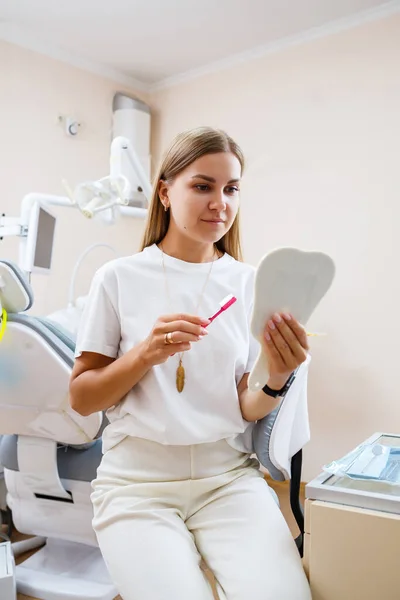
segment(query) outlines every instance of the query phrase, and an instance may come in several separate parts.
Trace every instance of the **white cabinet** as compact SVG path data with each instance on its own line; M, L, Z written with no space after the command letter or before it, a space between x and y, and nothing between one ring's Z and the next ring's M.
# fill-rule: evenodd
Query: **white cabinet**
M306 485L304 565L310 581L313 600L400 600L400 487L373 481L357 481L344 477L337 477L324 473ZM393 446L400 446L400 436L389 434L376 434L366 442L372 441Z

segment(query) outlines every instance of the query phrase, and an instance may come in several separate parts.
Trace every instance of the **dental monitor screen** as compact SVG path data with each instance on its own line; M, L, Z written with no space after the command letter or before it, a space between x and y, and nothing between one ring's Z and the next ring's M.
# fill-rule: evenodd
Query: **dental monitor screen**
M56 219L54 215L44 206L38 203L32 209L29 225L26 252L26 269L31 272L49 273L51 267Z

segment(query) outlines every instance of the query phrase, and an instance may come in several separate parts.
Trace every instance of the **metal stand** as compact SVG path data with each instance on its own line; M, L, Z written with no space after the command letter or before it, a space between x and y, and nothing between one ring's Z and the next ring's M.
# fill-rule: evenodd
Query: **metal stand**
M303 507L300 501L300 488L302 464L302 450L300 450L292 457L291 464L290 497L290 501L291 509L297 524L300 530L300 534L295 540L297 546L301 557L303 557L304 533L304 516Z

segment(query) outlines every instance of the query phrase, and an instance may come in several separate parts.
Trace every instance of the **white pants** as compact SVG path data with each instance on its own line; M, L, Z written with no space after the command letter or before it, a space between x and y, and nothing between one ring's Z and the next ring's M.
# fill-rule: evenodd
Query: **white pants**
M166 446L138 438L127 437L104 455L93 485L94 527L100 547L111 576L124 600L212 600L213 593L200 565L202 558L216 577L219 600L310 600L311 596L298 551L284 519L255 461L245 454L233 449L224 441L193 446Z

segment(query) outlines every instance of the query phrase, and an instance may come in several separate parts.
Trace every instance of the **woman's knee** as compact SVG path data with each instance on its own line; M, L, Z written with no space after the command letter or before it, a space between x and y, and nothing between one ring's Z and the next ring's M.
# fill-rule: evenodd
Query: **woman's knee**
M231 584L219 595L225 600L247 600L251 597L251 600L311 600L311 594L309 585L304 572L300 572L296 574L282 572L279 576L269 574L267 568L262 572L261 577L253 577L241 576L232 578Z
M227 569L220 570L218 583L223 591L220 595L223 600L246 600L250 599L255 600L311 600L311 594L309 584L299 555L290 553L282 556L276 560L268 560L268 555L249 556L249 560L243 560L241 567L237 564L232 570L227 562Z

